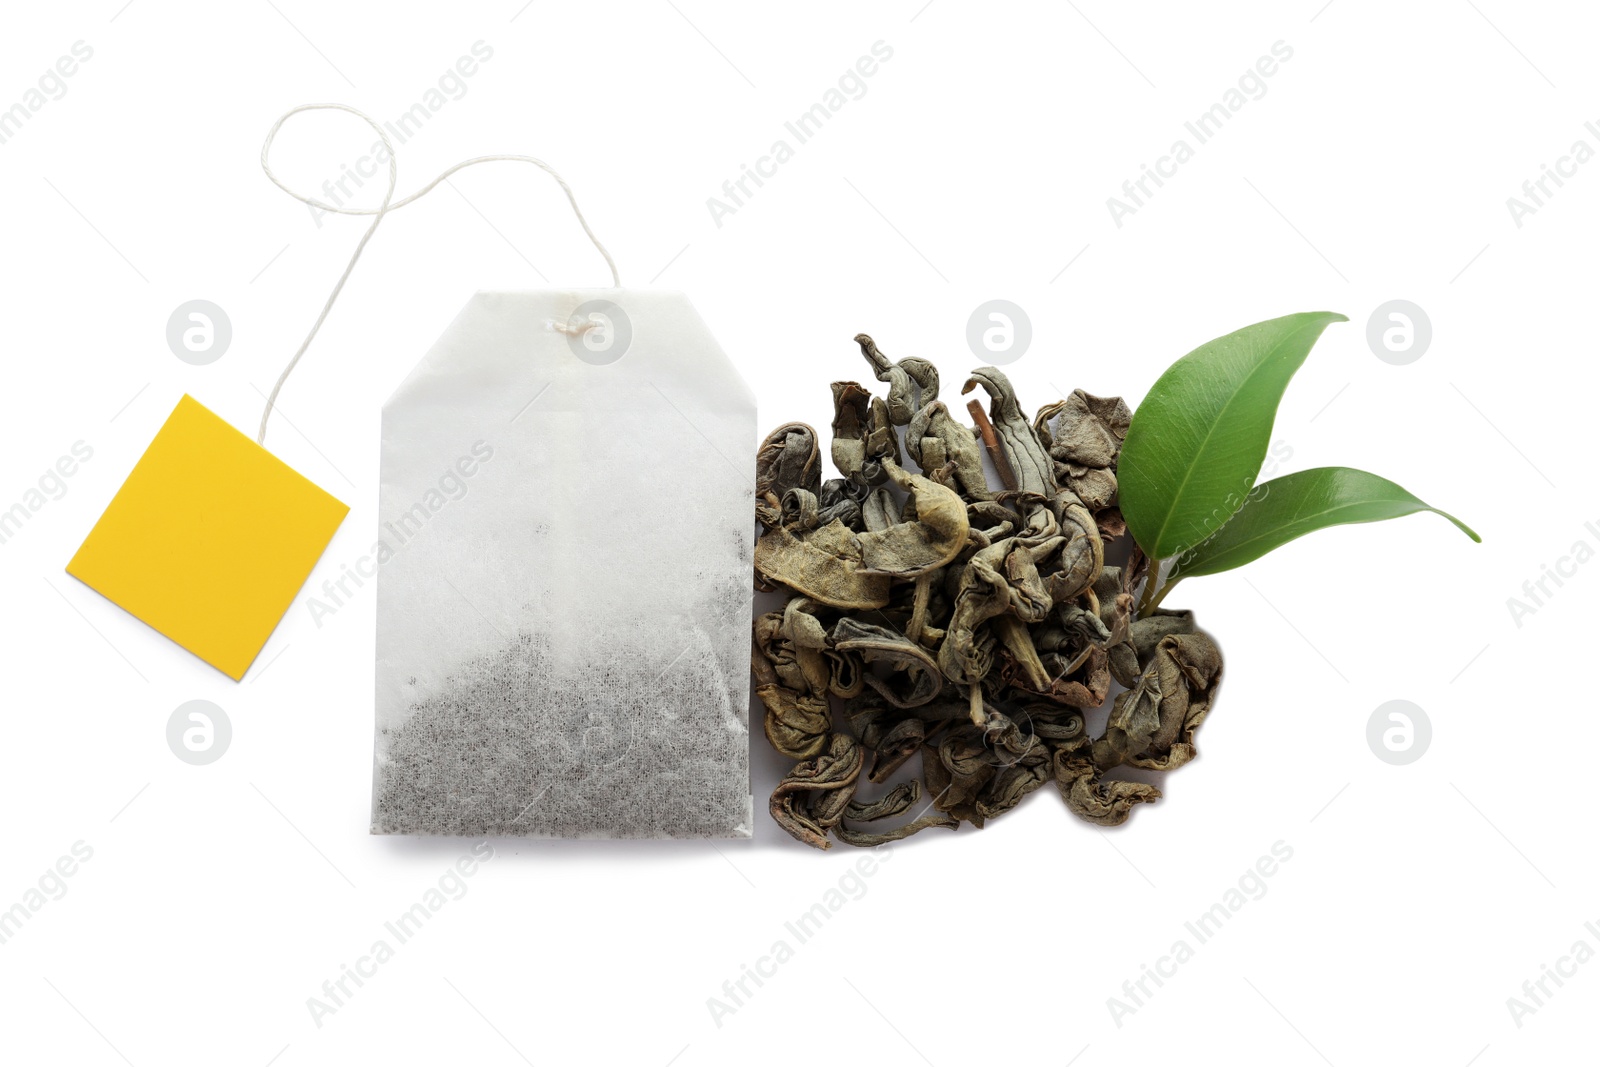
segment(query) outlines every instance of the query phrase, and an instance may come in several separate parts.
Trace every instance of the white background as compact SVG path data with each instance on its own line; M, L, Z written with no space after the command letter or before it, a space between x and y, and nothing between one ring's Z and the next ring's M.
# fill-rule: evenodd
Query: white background
M9 106L80 39L94 55L0 152L8 382L0 400L0 507L10 507L78 440L95 454L0 552L6 676L0 908L16 903L79 840L94 854L0 951L0 1039L7 1061L84 1063L797 1062L817 1054L860 1062L1204 1062L1494 1064L1589 1061L1600 964L1585 965L1518 1027L1506 1003L1600 921L1588 752L1595 746L1590 600L1600 566L1584 566L1518 627L1506 602L1581 539L1600 547L1592 474L1592 254L1600 164L1584 167L1518 228L1505 203L1598 120L1594 14L1581 6L1477 0L1122 5L905 3L767 8L702 0L605 5L509 1L472 5L98 2L14 5L0 40L0 106ZM562 170L630 284L684 289L757 392L762 426L828 419L828 381L867 376L850 337L866 329L892 354L936 359L952 392L971 365L964 323L980 301L1003 296L1030 312L1034 347L1008 370L1029 409L1075 387L1138 399L1167 363L1207 338L1291 310L1342 310L1289 391L1274 435L1295 469L1337 463L1377 470L1477 526L1478 547L1432 516L1317 534L1237 573L1193 580L1173 595L1223 642L1228 676L1195 764L1166 779L1166 798L1107 834L1073 819L1049 787L989 829L913 838L804 946L783 927L838 886L864 854L805 850L774 829L763 803L780 770L757 733L755 841L633 844L502 841L468 887L319 1027L306 1004L430 889L472 842L368 837L374 601L369 587L319 628L298 601L243 684L231 683L63 574L64 564L183 391L248 429L366 223L311 216L261 177L256 156L272 119L299 102L334 99L397 118L481 39L494 55L399 153L403 192L471 154L527 151ZM474 170L387 221L287 391L269 447L353 506L310 584L366 552L375 532L379 404L475 289L604 284L606 277L548 178L512 165ZM705 205L881 39L894 57L720 229ZM1120 229L1105 205L1281 39L1294 56ZM364 152L371 136L353 120L310 117L280 140L284 177L310 190ZM235 732L227 755L205 768L174 759L163 736L172 709L196 697L224 706ZM1367 749L1366 720L1389 699L1414 700L1433 721L1432 748L1411 766L1388 766ZM165 345L167 316L195 297L227 309L235 339L217 363L186 366ZM1433 345L1408 367L1380 362L1363 338L1371 310L1398 297L1427 310ZM1294 855L1208 944L1184 930L1280 840ZM1106 1002L1183 937L1196 954L1119 1026ZM782 938L796 953L719 1027L706 1003Z

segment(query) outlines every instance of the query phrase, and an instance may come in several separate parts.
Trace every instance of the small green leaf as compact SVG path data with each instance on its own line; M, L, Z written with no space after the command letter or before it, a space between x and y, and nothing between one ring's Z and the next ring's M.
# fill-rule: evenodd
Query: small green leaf
M1237 513L1212 536L1179 557L1171 579L1213 574L1241 566L1288 542L1313 531L1337 525L1380 521L1429 510L1447 519L1478 543L1482 539L1471 529L1452 516L1423 502L1395 483L1371 473L1344 467L1323 467L1287 475L1260 485Z
M1159 378L1133 416L1118 466L1120 506L1129 528L1148 557L1164 560L1196 545L1224 524L1244 504L1264 461L1279 402L1291 378L1327 325L1347 318L1334 312L1299 313L1259 323L1206 343L1177 361Z

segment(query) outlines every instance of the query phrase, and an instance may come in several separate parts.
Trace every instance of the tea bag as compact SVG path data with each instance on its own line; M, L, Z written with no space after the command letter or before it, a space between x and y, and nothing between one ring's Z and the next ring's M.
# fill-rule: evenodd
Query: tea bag
M416 202L463 168L506 161L534 166L555 180L612 276L610 289L476 294L384 406L378 541L373 546L378 588L376 730L371 828L374 833L604 837L734 837L751 835L747 715L756 411L748 388L682 294L623 289L614 263L557 171L530 155L489 155L458 162L408 196L396 199L398 164L386 128L348 104L310 104L291 109L274 124L262 149L262 168L272 182L319 214L373 216L316 323L270 392L262 424L386 214ZM301 112L332 110L358 117L379 138L389 176L378 208L329 204L291 188L269 166L272 142L287 120Z
M753 396L683 294L606 288L605 290L477 293L384 407L381 462L375 751L373 833L613 837L742 837L752 832L748 760L748 683L756 427Z

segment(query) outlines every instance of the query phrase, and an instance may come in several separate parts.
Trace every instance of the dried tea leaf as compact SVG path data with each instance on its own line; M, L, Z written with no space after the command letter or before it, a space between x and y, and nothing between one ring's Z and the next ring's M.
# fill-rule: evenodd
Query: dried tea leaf
M1100 769L1086 750L1086 746L1070 746L1057 749L1054 758L1054 772L1058 787L1070 811L1089 822L1103 826L1117 826L1126 821L1133 807L1160 799L1162 793L1157 787L1144 783L1116 780L1102 780Z
M834 827L834 834L843 843L858 847L871 847L904 839L929 828L945 828L953 830L959 828L959 820L942 813L929 813L901 827L881 832L867 833L851 829L842 823Z
M756 513L758 521L770 528L781 520L779 505L785 493L791 489L803 489L814 495L820 491L820 454L815 430L804 422L785 423L768 435L757 452L756 497Z
M899 501L887 489L880 486L869 493L862 503L862 525L865 532L880 534L902 522L902 515Z
M914 779L896 787L879 799L865 804L852 800L847 806L845 818L853 821L868 822L901 815L921 797L921 782Z
M1023 528L1024 523L1021 515L1000 503L991 501L969 501L967 505L969 521L969 545L975 549L981 549L1015 534Z
M899 462L900 455L898 438L886 405L855 382L833 382L832 386L835 408L831 452L834 465L845 477L862 485L873 486L881 484L887 476L881 463L886 458Z
M819 617L819 613L825 610L825 605L804 596L791 598L781 615L783 635L797 647L819 651L827 648L828 638L827 628Z
M1026 704L1022 710L1032 733L1055 747L1064 744L1078 741L1085 737L1086 723L1080 710L1059 707L1054 704Z
M946 677L957 684L971 684L982 680L992 668L994 637L978 630L987 620L1008 611L1027 623L1044 620L1053 603L1037 571L1030 548L1018 538L1008 538L977 551L961 571L953 614L939 653L939 664Z
M830 725L830 716L826 698L797 693L779 686L758 685L755 692L766 710L763 730L774 750L791 759L808 759L817 755L825 745Z
M1066 400L1040 410L1040 419L1055 418L1055 429L1046 446L1051 456L1060 462L1089 468L1108 469L1115 466L1133 414L1121 397L1099 398L1077 388Z
M886 576L867 573L863 565L858 535L837 521L798 536L782 525L768 530L756 542L754 561L756 571L769 581L789 588L836 608L853 610L884 607L890 600L890 579Z
M896 772L907 760L919 750L927 738L927 729L923 719L916 717L911 717L903 720L881 735L874 745L871 765L869 771L869 780L875 783L881 783Z
M1094 761L1103 768L1126 764L1150 770L1173 770L1195 757L1195 736L1212 705L1222 669L1221 654L1214 642L1203 632L1165 636L1157 644L1147 668L1133 688L1117 696L1104 737L1094 745Z
M766 710L764 725L766 735L775 750L792 759L808 759L818 755L825 743L832 722L826 694L813 691L796 657L793 645L781 634L782 618L781 613L767 613L756 620L751 656L753 680L756 694Z
M1033 734L1022 730L1012 718L997 712L990 712L982 729L984 740L990 747L990 761L995 767L994 773L975 802L976 812L985 820L996 817L1013 809L1025 796L1041 786L1051 776L1053 768L1052 754L1046 742Z
M1098 526L1093 516L1069 489L1060 489L1053 502L1059 533L1065 537L1049 574L1048 583L1052 599L1058 603L1075 597L1092 586L1104 565L1104 546Z
M1051 685L1051 676L1041 659L1031 631L1020 619L1009 615L999 615L992 620L991 628L1004 650L1003 656L1005 679L1008 683L1035 691L1043 690Z
M1104 542L1116 541L1128 533L1126 523L1119 508L1112 506L1096 512L1096 523Z
M768 612L758 617L753 624L753 649L762 654L761 670L772 675L773 682L800 692L808 691L811 683L791 641L785 634L783 624L784 612Z
M1073 464L1058 464L1056 473L1058 481L1066 488L1070 489L1096 516L1097 524L1104 526L1105 521L1100 513L1110 508L1117 496L1117 484L1114 472L1110 469L1084 467ZM1121 524L1121 530L1126 528L1118 511L1112 522Z
M993 499L982 464L982 457L977 438L971 429L956 422L943 402L934 402L923 407L912 416L906 431L906 453L926 473L948 468L957 487L968 501Z
M1003 444L1006 457L1017 479L1017 491L1025 496L1043 499L1053 497L1057 488L1053 475L1053 464L1023 413L1009 379L995 367L984 367L974 371L962 388L962 394L970 392L975 386L981 386L990 397L989 416Z
M975 805L978 812L985 820L995 818L1012 810L1026 796L1041 786L1053 776L1053 765L1051 753L1044 742L1035 738L1032 746L1012 762L1002 765L981 794Z
M983 729L970 723L955 729L937 746L925 746L923 750L923 777L927 784L935 808L979 828L984 825L985 816L977 807L979 795L995 774L997 767L985 739Z
M863 333L856 336L855 340L879 381L889 383L890 387L886 406L892 423L896 426L906 426L916 411L936 400L939 389L939 376L936 368L928 361L914 357L892 362L879 349L871 337Z
M1088 708L1101 706L1109 693L1112 676L1109 667L1109 654L1106 648L1091 644L1071 659L1058 653L1047 653L1041 658L1049 677L1044 685L1036 686L1022 676L1019 668L1009 663L1002 668L1002 678L1020 695L1043 698L1067 707Z
M884 468L892 482L911 496L905 512L886 528L868 530L859 537L865 573L910 578L938 569L953 560L966 544L969 527L966 505L956 493L924 477L909 473L892 461L884 460Z
M1192 612L1159 609L1148 617L1131 621L1128 625L1127 640L1111 649L1111 667L1113 676L1120 685L1130 688L1136 685L1145 665L1151 661L1158 643L1167 636L1192 633L1197 629Z
M819 512L817 525L824 525L836 521L855 531L863 530L861 503L869 492L867 488L843 478L834 478L823 482L818 498Z
M774 820L797 840L820 849L831 848L828 832L838 826L845 813L863 764L863 753L858 743L847 735L836 733L828 739L825 750L816 757L800 762L779 784L772 795L769 807Z
M925 704L937 697L943 687L944 679L935 660L920 646L894 631L850 617L844 617L836 624L831 636L833 647L838 651L856 653L868 664L880 663L891 667L891 681L867 672L865 683L875 689L892 706L905 709ZM905 682L896 684L892 679L893 674L905 674Z

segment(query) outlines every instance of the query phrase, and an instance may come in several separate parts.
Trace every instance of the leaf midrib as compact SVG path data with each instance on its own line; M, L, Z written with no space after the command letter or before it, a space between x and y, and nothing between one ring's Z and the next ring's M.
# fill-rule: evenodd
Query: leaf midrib
M1189 465L1172 499L1154 539L1153 547L1158 553L1168 527L1194 472L1199 467L1199 460L1219 426L1224 422L1223 417L1256 376L1272 365L1277 355L1263 361L1243 379L1239 388L1235 390L1213 419L1195 453L1195 458ZM1281 350L1290 338L1297 337L1300 331L1296 331L1280 341L1276 348Z
M1302 526L1307 522L1329 515L1387 502L1374 497L1360 502L1352 502L1313 512L1298 514L1287 523L1235 543L1225 552L1209 557L1208 563L1231 558L1250 546L1269 539L1273 533ZM1437 510L1426 505L1418 504L1405 514ZM1286 539L1284 543L1314 531L1307 530ZM1360 522L1381 520L1355 520ZM1402 517L1397 515L1385 517ZM1327 525L1340 525L1335 523Z

